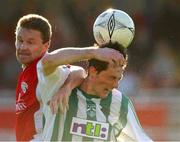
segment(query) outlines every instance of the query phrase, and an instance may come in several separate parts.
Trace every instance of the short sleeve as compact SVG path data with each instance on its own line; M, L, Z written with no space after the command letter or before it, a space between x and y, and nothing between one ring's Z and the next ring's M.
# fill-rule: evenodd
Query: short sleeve
M141 126L141 125L137 116L133 105L131 101L129 100L128 106L127 123L124 129L123 129L119 138L124 140L125 141L131 141L148 142L152 142L152 141L147 135L144 131L142 127Z
M70 72L70 68L67 66L66 65L58 66L54 72L47 76L44 75L42 68L42 60L40 60L37 65L37 73L38 79L37 92L40 92L41 98L44 103L46 103L57 91L64 83L68 76Z

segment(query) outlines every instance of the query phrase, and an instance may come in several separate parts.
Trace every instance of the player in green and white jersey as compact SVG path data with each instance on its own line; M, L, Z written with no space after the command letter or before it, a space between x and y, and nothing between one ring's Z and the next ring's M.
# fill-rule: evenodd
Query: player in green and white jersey
M89 60L88 75L81 85L73 90L69 99L69 109L62 115L58 109L57 114L52 114L50 110L50 106L47 104L44 110L45 120L45 125L43 133L42 140L47 141L120 141L122 142L127 141L131 141L148 142L152 141L145 133L140 124L135 112L132 104L128 97L124 96L121 92L116 89L118 85L118 81L122 78L126 65L126 63L122 64L117 62L111 63L101 61L94 59ZM119 44L115 43L114 44L110 43L102 46L116 49L120 51L127 60L127 54L124 48L122 48ZM65 84L62 89L62 90L66 89ZM69 91L68 88L67 86L67 91Z

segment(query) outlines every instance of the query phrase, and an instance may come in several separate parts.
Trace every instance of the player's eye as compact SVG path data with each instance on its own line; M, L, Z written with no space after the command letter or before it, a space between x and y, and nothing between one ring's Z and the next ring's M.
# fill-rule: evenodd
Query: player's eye
M27 42L28 44L32 44L32 42L30 41Z
M117 78L113 76L112 77L111 75L110 80L115 80Z
M27 41L27 44L31 45L35 43L32 41Z
M23 40L19 38L16 40L21 43L23 42Z

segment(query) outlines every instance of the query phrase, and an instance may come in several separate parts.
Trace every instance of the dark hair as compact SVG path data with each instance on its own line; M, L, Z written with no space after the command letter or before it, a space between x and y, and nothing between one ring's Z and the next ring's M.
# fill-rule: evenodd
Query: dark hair
M44 43L50 40L52 35L52 31L51 26L48 20L42 16L35 14L29 14L27 15L26 15L20 18L17 24L15 33L17 36L17 32L20 27L30 29L36 30L40 32L42 37L43 43Z
M110 42L105 44L104 44L99 47L100 48L104 48L106 47L114 49L120 52L126 60L128 59L127 48L124 48L123 46L116 42L114 43ZM108 68L108 64L110 63L103 61L102 61L95 59L90 59L89 62L89 67L91 66L95 67L98 73L100 73L102 71L107 69Z

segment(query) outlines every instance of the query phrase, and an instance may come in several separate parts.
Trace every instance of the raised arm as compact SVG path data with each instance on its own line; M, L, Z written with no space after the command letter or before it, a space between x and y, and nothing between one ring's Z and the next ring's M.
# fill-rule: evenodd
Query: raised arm
M63 114L65 110L69 108L68 104L69 98L70 95L72 90L76 87L80 85L86 76L86 73L84 69L80 67L76 66L71 66L70 69L71 71L69 75L64 84L60 87L58 91L52 98L49 103L51 110L53 114L57 113L58 108L60 108L60 110Z
M47 75L51 74L57 67L57 66L67 64L71 64L71 63L83 60L95 58L103 61L108 61L110 62L115 61L120 62L124 62L125 60L122 55L113 49L107 48L89 47L85 47L87 48L65 48L59 49L47 54L42 60L43 70L44 74Z

